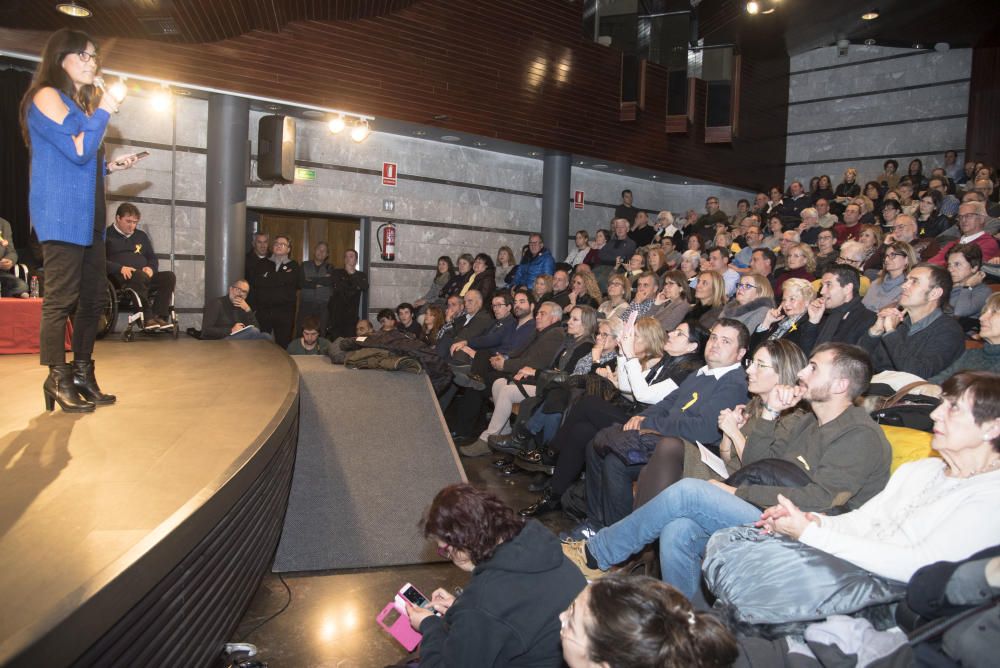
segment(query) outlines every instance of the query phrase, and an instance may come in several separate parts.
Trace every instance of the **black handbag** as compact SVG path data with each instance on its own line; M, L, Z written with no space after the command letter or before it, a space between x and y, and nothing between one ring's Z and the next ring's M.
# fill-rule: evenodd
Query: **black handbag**
M787 487L802 487L812 482L811 478L802 468L790 461L776 458L770 458L756 461L744 466L728 478L725 483L734 487L738 487L742 485L757 485Z

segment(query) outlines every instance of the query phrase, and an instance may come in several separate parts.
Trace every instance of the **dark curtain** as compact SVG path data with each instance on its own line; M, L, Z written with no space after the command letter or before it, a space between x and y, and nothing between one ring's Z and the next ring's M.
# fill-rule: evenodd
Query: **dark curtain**
M29 250L29 238L30 228L28 210L29 163L28 152L21 135L21 127L19 117L19 105L24 94L30 86L32 74L18 69L8 68L0 72L0 215L11 223L14 242L22 262L31 263L32 255Z

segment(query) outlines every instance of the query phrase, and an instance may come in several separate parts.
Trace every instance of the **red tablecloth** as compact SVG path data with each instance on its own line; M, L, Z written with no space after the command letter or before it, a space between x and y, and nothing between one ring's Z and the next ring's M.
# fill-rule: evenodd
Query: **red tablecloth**
M0 354L12 354L39 353L39 336L42 299L0 298ZM66 350L71 350L71 324L67 321Z

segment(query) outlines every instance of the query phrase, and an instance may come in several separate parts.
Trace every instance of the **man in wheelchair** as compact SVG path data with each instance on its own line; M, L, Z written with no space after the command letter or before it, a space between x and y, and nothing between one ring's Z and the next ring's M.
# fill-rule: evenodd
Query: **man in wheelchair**
M158 271L158 262L149 235L137 228L141 215L137 207L130 203L121 203L116 212L115 221L109 228L106 235L107 267L110 279L116 287L132 289L140 299L137 308L141 308L143 313L143 326L145 330L167 330L173 327L170 321L170 308L176 281L175 273L168 271ZM155 294L151 304L149 296L151 291Z

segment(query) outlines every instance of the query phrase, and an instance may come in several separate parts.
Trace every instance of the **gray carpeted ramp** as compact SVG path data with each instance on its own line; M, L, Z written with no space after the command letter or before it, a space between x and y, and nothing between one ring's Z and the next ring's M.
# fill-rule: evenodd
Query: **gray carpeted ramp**
M273 567L274 572L326 570L422 563L441 560L421 534L418 522L440 488L466 480L427 375L373 370L354 370L331 364L327 358L299 356L293 358L300 369L300 430L292 488L282 534Z

